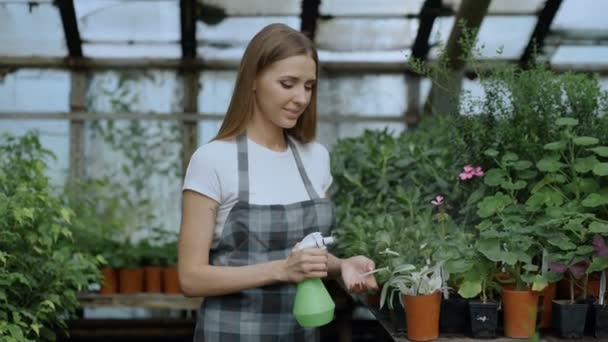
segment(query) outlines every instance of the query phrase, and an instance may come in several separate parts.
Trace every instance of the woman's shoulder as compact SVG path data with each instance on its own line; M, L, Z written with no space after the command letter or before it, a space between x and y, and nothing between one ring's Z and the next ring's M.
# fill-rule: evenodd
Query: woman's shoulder
M192 157L192 159L210 161L225 160L227 155L228 156L236 153L236 142L233 138L229 140L213 140L204 144L197 148Z

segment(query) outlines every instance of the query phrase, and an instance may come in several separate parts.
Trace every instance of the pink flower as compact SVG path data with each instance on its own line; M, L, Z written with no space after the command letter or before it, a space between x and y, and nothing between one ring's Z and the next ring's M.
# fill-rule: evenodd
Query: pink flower
M479 166L476 167L471 165L465 165L462 172L459 175L460 180L466 180L471 179L476 177L480 177L484 175L484 173L481 167Z
M434 200L431 201L432 204L436 206L443 204L444 198L443 196L439 195L437 196L436 196Z

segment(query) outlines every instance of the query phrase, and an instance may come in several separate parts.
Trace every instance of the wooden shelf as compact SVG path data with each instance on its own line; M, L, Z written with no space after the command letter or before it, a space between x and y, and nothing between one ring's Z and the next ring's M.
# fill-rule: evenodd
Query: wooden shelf
M134 307L143 308L168 309L198 310L203 300L203 297L188 297L178 294L136 293L138 294L122 294L104 295L93 293L84 293L77 295L82 307L105 307L130 308Z

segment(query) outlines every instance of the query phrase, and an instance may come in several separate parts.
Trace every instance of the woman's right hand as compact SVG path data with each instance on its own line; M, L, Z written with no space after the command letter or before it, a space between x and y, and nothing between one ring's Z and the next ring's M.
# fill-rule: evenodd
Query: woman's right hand
M301 250L297 250L298 246L296 245L284 263L285 281L298 283L306 279L313 278L322 278L327 276L328 272L328 251L324 248L312 248Z

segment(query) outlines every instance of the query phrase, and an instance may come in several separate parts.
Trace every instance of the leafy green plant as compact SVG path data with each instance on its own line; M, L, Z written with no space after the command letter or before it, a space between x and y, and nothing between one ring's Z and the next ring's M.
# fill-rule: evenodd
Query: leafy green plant
M391 276L382 288L380 299L380 307L383 307L388 298L389 307L392 309L393 297L396 291L404 295L414 296L431 294L441 290L443 281L441 275L441 265L437 264L431 267L425 265L416 271L417 267L410 264L405 264L397 266L391 273Z
M43 149L36 134L29 133L21 137L3 136L0 140L0 222L0 337L3 341L50 341L55 339L55 331L66 327L63 317L69 317L79 305L76 294L101 279L98 269L99 265L104 262L103 258L79 252L72 240L72 230L77 220L72 210L62 205L61 199L52 194L48 179L44 174L47 158L52 157L51 153Z
M535 238L532 215L526 211L522 201L527 193L528 179L536 175L531 169L533 165L530 161L520 159L516 154L508 152L498 159L498 151L490 149L485 153L494 158L497 168L493 168L487 171L484 178L484 182L492 194L486 195L477 205L478 209L477 214L483 220L478 224L479 234L478 248L480 252L491 261L499 263L515 278L516 290L525 290L530 284L533 290L541 290L548 284L544 274L539 274L539 268L532 260L542 253L542 247Z
M543 218L539 220L537 234L544 243L549 252L550 268L557 273L569 275L571 286L571 301L574 302L574 279L584 278L583 296L586 296L587 269L590 265L594 250L590 243L594 234L608 233L608 221L599 217L605 217L608 206L608 184L605 178L608 174L608 163L599 160L608 156L608 147L598 145L599 139L588 136L580 136L575 133L575 127L579 124L578 120L570 118L559 118L556 123L561 129L560 139L544 145L548 155L538 161L537 166L543 177L531 190L532 194L526 203L528 211L543 212Z

